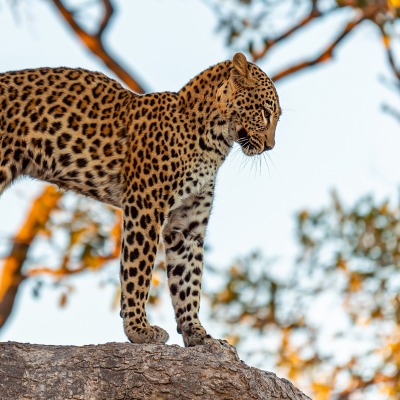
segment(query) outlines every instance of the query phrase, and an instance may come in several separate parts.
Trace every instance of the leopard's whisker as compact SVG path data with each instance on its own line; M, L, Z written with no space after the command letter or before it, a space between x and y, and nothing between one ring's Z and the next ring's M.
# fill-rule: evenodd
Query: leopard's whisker
M269 167L266 156L269 157L268 156L268 154L266 155L265 152L263 154L262 152L263 158L267 167L268 172L269 176L270 179L271 177L270 169Z

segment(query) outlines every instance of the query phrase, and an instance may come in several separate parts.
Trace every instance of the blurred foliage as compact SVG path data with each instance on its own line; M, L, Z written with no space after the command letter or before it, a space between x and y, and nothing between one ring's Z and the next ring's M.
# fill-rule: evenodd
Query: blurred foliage
M351 33L355 31L364 23L369 23L376 27L382 39L382 44L388 65L392 72L395 80L391 85L400 95L400 48L399 44L400 32L400 0L202 0L212 8L219 21L217 31L224 36L226 45L231 48L247 52L254 62L262 58L267 61L274 56L274 49L282 49L287 43L296 43L299 50L296 54L295 59L289 58L271 78L275 81L293 75L329 61L334 57L339 48L349 37ZM400 109L389 104L384 104L384 110L399 120ZM311 47L309 42L304 47L301 36L314 31L315 45ZM331 22L335 23L337 27L334 35L328 34L325 28ZM304 53L298 57L297 53Z
M225 337L258 364L268 362L302 387L316 399L351 399L358 394L379 393L391 399L400 399L400 204L393 205L386 201L377 202L371 197L364 197L352 207L345 207L334 192L330 205L318 211L302 210L297 217L297 234L299 253L292 266L281 265L281 260L267 259L258 251L238 260L227 268L207 266L204 296L208 302L212 318L223 329ZM69 276L87 271L105 270L110 261L114 266L111 282L115 288L114 306L118 306L119 291L116 270L120 232L120 214L91 201L65 195L38 234L41 244L41 257L30 256L22 269L22 275L35 279L34 293L37 297L45 287L54 286L60 291L59 304L65 306L74 289ZM154 271L150 305L157 305L162 293L166 288L162 246ZM56 259L52 267L44 262L49 259ZM49 281L46 276L55 278Z
M331 60L337 52L339 47L349 38L350 34L359 28L362 24L367 23L374 25L382 40L382 47L386 56L387 64L395 78L388 85L400 95L400 0L202 0L212 8L218 19L217 32L223 36L228 47L249 53L253 61L261 59L269 60L274 54L274 50L281 49L288 44L297 43L301 55L287 61L271 76L274 81L296 74ZM400 121L400 108L389 104L384 104L383 110ZM306 47L302 45L302 35L314 32L315 42L314 48L308 43ZM337 26L335 34L326 33L325 27L329 25L332 20Z
M291 379L303 387L308 387L313 399L400 399L400 204L392 205L387 201L377 202L371 197L364 197L352 207L345 207L334 192L331 204L319 211L301 211L297 217L297 236L299 247L299 256L287 271L283 271L278 261L273 262L256 253L238 260L229 270L224 272L221 286L217 292L209 293L213 318L224 323L226 336L237 345L242 345L255 360L269 360Z
M339 18L344 22L363 20L368 20L376 25L382 33L386 45L390 44L391 39L397 39L397 32L400 15L400 2L396 0L202 0L213 9L219 20L218 31L224 35L227 46L233 46L247 52L257 59L265 55L267 50L297 32L303 30L310 24L314 25L320 21L326 23L328 19Z
M44 288L56 288L60 293L60 306L66 306L69 295L74 294L74 289L69 278L79 273L106 270L110 265L111 269L110 274L105 274L107 280L102 284L112 284L115 288L114 307L119 307L119 279L116 266L118 262L120 250L121 224L121 212L109 207L82 197L69 194L63 196L37 234L41 247L40 257L31 256L27 258L21 270L21 274L26 278L34 278L33 295L38 298ZM149 304L157 304L166 278L160 271L164 269L163 252L163 246L160 247L152 282L152 291L149 297ZM42 194L40 198L40 203L46 201ZM40 211L35 210L35 215L40 215ZM51 266L48 260L53 260Z

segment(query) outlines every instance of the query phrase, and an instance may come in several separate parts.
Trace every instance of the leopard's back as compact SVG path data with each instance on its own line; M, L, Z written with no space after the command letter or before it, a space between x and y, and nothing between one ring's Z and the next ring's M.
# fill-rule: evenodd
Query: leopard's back
M87 71L83 69L59 68L31 69L0 74L0 193L15 178L21 175L27 175L54 183L61 187L75 190L102 201L118 206L121 189L121 166L125 156L126 129L130 100L135 94L124 89L120 84L100 73Z

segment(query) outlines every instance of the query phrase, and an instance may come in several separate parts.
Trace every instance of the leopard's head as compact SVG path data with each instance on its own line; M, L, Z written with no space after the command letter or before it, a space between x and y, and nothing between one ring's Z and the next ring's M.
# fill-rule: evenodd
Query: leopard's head
M230 128L230 135L241 147L243 152L248 156L256 155L273 148L275 144L275 131L278 120L281 114L281 110L277 93L274 85L270 78L258 67L254 64L247 61L245 56L241 53L236 53L231 62L230 73L229 79L222 83L217 94L217 100L220 111L224 118L228 120Z

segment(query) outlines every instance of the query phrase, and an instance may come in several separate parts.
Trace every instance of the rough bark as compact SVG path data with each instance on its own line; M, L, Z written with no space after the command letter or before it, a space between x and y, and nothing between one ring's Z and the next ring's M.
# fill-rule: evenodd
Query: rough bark
M78 347L74 346L59 346L37 345L9 342L0 344L0 396L2 400L35 399L108 399L175 399L225 399L272 399L311 400L286 380L278 378L275 374L247 366L239 359L235 350L225 342L217 342L213 345L184 348L174 345L135 345L128 343L111 343Z

